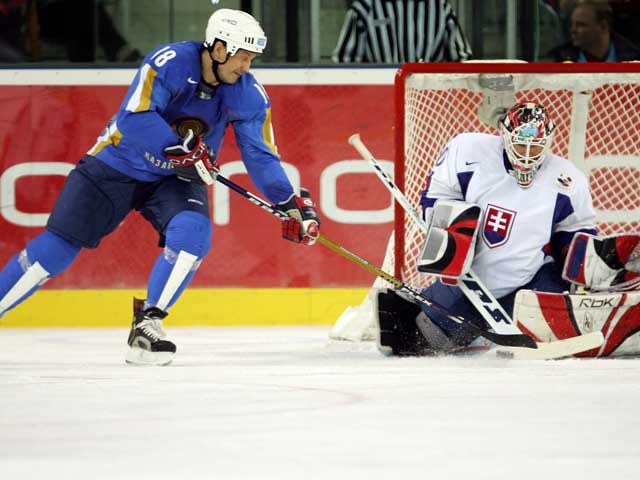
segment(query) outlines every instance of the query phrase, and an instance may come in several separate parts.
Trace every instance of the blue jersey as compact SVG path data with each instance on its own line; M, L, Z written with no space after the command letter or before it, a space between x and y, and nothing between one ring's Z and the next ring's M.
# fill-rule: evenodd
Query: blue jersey
M273 138L270 100L262 85L249 73L243 74L236 83L231 85L224 84L211 88L201 81L201 58L202 42L191 41L162 45L148 54L136 75L119 110L88 153L119 171L140 181L156 181L175 172L164 154L165 147L179 144L190 128L203 138L216 156L220 150L226 128L230 123L234 130L237 144L250 177L259 190L272 202L277 203L289 198L294 190L282 167Z

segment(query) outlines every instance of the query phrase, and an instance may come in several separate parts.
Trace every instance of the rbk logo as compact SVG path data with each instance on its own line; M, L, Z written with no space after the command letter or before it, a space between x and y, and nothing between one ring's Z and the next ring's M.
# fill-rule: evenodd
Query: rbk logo
M488 204L485 213L483 225L483 238L485 242L490 248L494 248L504 244L508 241L516 215L516 212L492 205Z

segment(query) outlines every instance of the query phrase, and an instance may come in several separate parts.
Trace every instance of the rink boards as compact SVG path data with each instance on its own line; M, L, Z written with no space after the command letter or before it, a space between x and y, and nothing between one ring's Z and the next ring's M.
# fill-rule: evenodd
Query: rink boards
M329 68L307 69L282 69L262 68L254 71L271 96L275 138L285 169L295 186L303 185L313 191L322 219L323 234L373 262L381 264L392 225L392 200L371 169L346 142L348 137L357 131L390 170L393 156L393 69L376 68L356 69ZM172 311L171 321L187 325L325 324L332 323L348 305L360 303L366 289L373 281L372 275L321 246L308 248L281 241L278 221L220 185L212 187L210 199L214 229L212 249L185 296ZM3 126L0 136L0 265L4 263L42 230L66 176L80 157L91 147L111 116L115 113L136 70L127 69L35 69L0 70L0 120ZM154 230L134 213L112 234L105 238L97 250L84 250L69 270L46 284L34 297L1 319L0 326L116 326L129 319L132 295L144 297L148 274L160 250ZM249 190L260 195L246 175L230 130L219 156L223 174Z
M366 295L367 288L230 288L210 289L195 288L187 290L171 311L166 321L167 326L254 326L287 325L328 325L333 323L348 305L358 305ZM145 290L141 288L137 290L129 289L43 290L0 320L0 327L11 328L70 327L124 327L132 318L132 296L144 297Z

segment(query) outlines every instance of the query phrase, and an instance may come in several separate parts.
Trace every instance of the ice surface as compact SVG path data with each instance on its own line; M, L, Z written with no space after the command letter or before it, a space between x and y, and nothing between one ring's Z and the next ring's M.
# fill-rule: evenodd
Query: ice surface
M262 328L194 328L170 329L171 338L178 344L178 355L170 367L134 367L123 364L127 329L0 329L0 479L345 479L544 479L640 479L640 414L640 361L632 360L509 361L490 356L479 358L402 359L381 357L371 344L328 344L328 327Z

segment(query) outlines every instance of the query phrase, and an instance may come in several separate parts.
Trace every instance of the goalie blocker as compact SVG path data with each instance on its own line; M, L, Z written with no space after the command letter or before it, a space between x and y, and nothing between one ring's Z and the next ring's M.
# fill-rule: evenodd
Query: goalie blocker
M474 256L481 212L480 206L471 203L454 200L438 199L435 203L431 213L431 219L424 244L418 259L417 268L419 272L437 276L447 283L455 284L458 277L470 271Z

